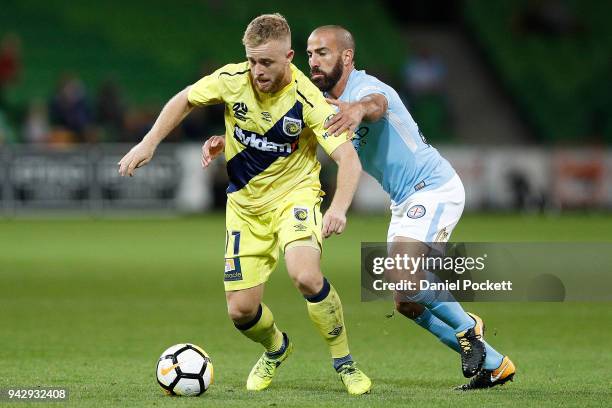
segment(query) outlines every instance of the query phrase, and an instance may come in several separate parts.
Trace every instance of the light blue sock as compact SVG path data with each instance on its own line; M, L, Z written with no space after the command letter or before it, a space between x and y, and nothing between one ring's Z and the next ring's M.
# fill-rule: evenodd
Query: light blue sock
M421 304L431 311L434 315L448 325L457 333L465 330L474 326L475 322L463 309L461 305L455 300L451 293L445 290L436 291L428 289L419 291L415 296L408 296L409 300ZM428 271L424 271L426 277L429 282L440 282L437 276Z
M443 343L456 352L460 352L459 345L453 329L434 315L426 308L425 308L422 314L413 321L427 330L435 336ZM493 370L497 368L502 364L503 356L492 347L484 340L486 351L486 358L483 367L488 370Z
M451 302L443 302L435 301L426 306L434 315L447 324L453 329L456 334L472 327L475 325L475 321L467 314L459 303L455 301Z
M498 368L501 364L503 359L503 355L498 352L485 341L486 353L486 358L483 364L483 368L487 370L494 370Z
M428 331L438 338L443 343L458 353L460 350L459 345L453 329L435 316L426 308L425 308L422 314L413 321Z

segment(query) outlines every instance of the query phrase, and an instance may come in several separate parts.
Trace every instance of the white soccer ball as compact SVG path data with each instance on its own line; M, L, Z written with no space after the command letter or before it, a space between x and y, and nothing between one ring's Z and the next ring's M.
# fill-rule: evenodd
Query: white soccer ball
M187 343L173 345L162 353L158 361L156 374L158 383L164 390L167 394L185 396L198 396L205 392L213 382L213 365L211 360L207 353L201 348L193 344Z

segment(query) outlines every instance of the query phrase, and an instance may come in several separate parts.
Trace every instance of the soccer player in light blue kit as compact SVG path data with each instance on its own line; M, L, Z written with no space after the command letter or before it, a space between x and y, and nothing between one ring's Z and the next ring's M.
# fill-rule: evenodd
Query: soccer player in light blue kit
M312 80L328 97L328 101L338 107L338 113L328 121L328 134L339 135L348 129L355 134L353 142L361 161L363 169L379 182L392 200L391 211L392 215L387 238L392 254L400 251L414 257L429 253L430 249L440 249L449 238L464 211L465 193L460 179L451 165L427 141L394 89L364 71L356 70L354 66L355 43L350 32L339 26L325 26L315 29L309 38L307 50ZM514 377L515 367L508 357L501 355L483 340L484 325L478 316L466 312L450 293L423 289L412 296L397 297L396 309L430 332L452 349L460 353L464 375L471 378L470 382L458 388L464 390L490 387L503 384ZM428 271L418 271L430 281L438 279Z

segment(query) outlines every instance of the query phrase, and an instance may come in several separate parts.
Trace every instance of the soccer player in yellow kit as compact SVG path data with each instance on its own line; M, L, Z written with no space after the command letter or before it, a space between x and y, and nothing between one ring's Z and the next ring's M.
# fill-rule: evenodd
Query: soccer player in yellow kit
M150 132L119 161L119 174L133 176L135 169L150 161L158 144L180 123L193 107L224 103L226 135L225 150L229 180L226 214L226 238L224 282L229 315L238 330L248 338L261 344L266 349L249 374L246 386L249 390L263 390L269 386L279 365L292 353L293 345L287 335L277 328L271 311L262 301L265 282L277 265L279 248L284 251L287 270L295 285L305 298L309 316L329 347L335 369L350 394L363 394L371 389L371 380L355 365L349 350L341 301L335 289L323 276L320 269L322 238L345 230L346 213L354 195L361 170L359 159L348 137L329 137L324 128L325 122L335 113L318 89L292 64L291 33L286 20L278 14L257 16L247 27L243 39L248 62L226 65L175 95L164 107ZM317 144L338 163L338 185L330 207L322 218L320 211L322 195L319 177L320 165L316 158Z

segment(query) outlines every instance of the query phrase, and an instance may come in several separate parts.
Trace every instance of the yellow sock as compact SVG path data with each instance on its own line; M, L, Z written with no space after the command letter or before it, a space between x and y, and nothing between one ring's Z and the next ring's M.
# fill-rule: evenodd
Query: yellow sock
M267 352L274 352L280 350L283 345L283 336L281 331L279 331L274 322L273 314L267 306L262 303L256 317L251 322L241 325L235 325L245 336L254 341L263 345Z
M343 310L341 302L337 292L329 283L325 278L324 284L320 293L307 299L307 307L310 318L329 346L332 358L342 358L349 354L348 340L343 315Z

